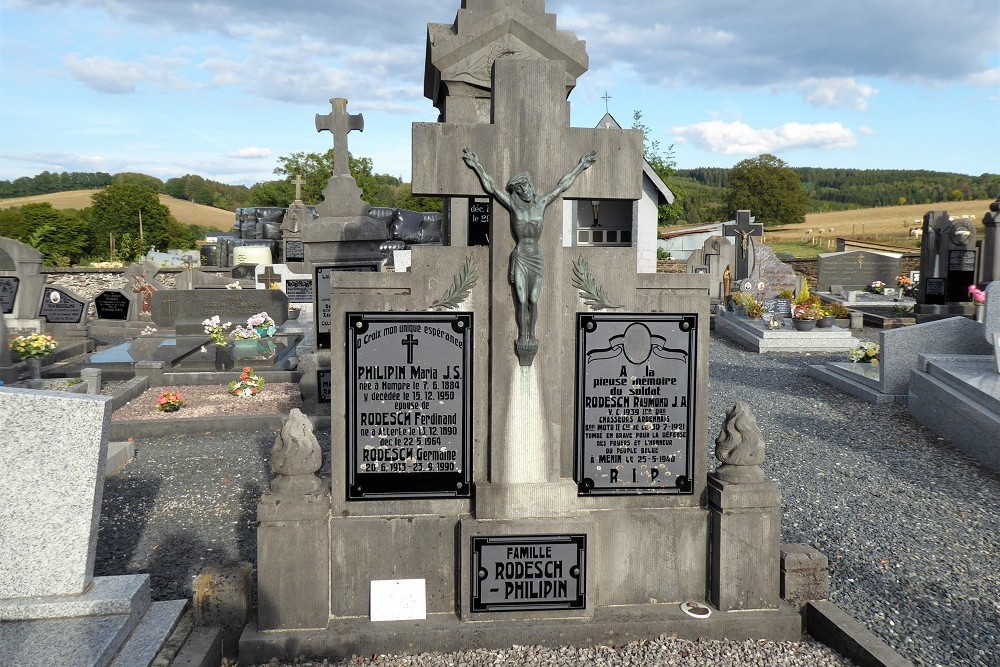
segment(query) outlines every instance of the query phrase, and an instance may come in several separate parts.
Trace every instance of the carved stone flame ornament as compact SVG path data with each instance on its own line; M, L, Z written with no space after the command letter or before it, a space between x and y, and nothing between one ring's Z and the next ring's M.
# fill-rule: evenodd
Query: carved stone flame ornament
M764 439L757 425L754 417L744 403L738 401L728 412L716 441L715 455L721 464L715 474L720 480L736 483L759 483L765 481L765 475L759 467L765 457L765 448Z
M286 494L308 494L318 492L322 487L322 480L314 474L322 466L322 454L320 446L313 432L313 426L308 418L297 408L291 410L274 442L271 452L271 469L277 476L271 483L271 492Z

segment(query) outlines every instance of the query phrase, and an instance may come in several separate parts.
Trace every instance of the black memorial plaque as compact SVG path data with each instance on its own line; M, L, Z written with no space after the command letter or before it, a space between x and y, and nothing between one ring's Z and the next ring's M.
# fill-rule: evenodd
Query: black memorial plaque
M85 303L56 288L46 287L44 291L39 316L45 319L47 323L70 324L76 324L81 322L84 313Z
M304 243L301 241L286 241L284 249L284 262L299 262L304 261Z
M310 277L305 279L285 279L285 292L288 297L290 303L312 303L314 298L313 291L313 281Z
M314 273L315 278L313 284L315 289L314 300L314 317L316 325L316 349L330 349L332 307L331 286L331 274L336 271L363 272L378 272L378 266L373 264L353 264L333 266L316 267Z
M470 608L472 612L496 612L555 609L582 609L586 607L586 535L522 535L511 536L472 537L471 563L472 569L472 591Z
M255 264L247 264L245 263L232 267L231 272L231 277L236 280L241 280L254 279L257 265Z
M131 301L125 293L119 290L106 290L95 296L94 301L97 317L101 319L114 320L127 320Z
M491 228L492 210L492 205L489 200L480 201L469 199L469 245L484 246L489 244L489 236Z
M697 336L698 318L696 314L619 314L579 313L577 319L575 454L575 477L580 495L673 494L693 494L695 400L697 388Z
M318 370L317 373L318 395L320 403L327 403L331 401L332 397L332 371L328 370Z
M15 276L0 276L0 314L12 314L20 279Z
M945 302L947 281L943 278L926 278L924 286L924 303L931 305L943 305Z
M973 250L951 250L949 253L948 266L949 272L974 272L976 263L976 252Z
M347 313L347 500L469 497L471 493L471 421L473 317L471 313Z

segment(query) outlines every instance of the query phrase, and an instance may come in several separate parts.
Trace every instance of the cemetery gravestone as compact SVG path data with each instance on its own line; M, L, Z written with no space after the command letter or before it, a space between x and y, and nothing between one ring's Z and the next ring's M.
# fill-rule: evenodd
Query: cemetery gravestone
M203 321L217 314L223 322L230 321L235 324L242 324L249 317L260 312L267 312L279 327L287 320L288 297L279 290L193 290L187 291L167 290L153 295L152 319L158 326L175 328L177 336L205 336Z
M750 280L756 284L764 281L763 297L773 298L786 289L797 293L801 288L803 280L790 266L781 261L771 249L765 244L754 244L755 264Z
M719 301L723 298L725 290L725 272L728 266L730 273L730 282L732 278L732 268L735 264L736 249L727 238L720 236L712 236L705 241L703 249L694 251L687 261L688 272L695 273L708 273L711 277L710 297Z
M751 212L747 210L738 210L736 216L736 223L723 223L723 236L734 237L735 243L735 254L734 279L738 280L749 277L754 269L754 257L756 250L756 245L753 241L753 237L763 237L763 224L751 222Z
M317 321L325 330L332 380L362 398L331 404L331 441L355 454L331 458L330 493L264 494L258 507L258 621L241 638L241 659L260 663L308 640L311 649L335 656L344 651L442 649L481 643L485 620L493 642L607 641L644 623L655 632L685 630L672 615L682 600L711 601L719 611L745 610L739 620L717 613L687 633L745 634L748 621L760 635L799 637L800 616L778 609L778 508L780 497L756 466L709 481L707 468L708 276L653 274L623 277L619 267L636 265L635 249L563 248L560 195L537 211L539 267L538 355L524 366L516 349L518 307L509 280L515 234L498 233L488 248L415 248L410 273L337 272L317 266ZM641 192L641 138L634 132L567 128L567 64L559 60L500 58L492 61L492 123L414 124L414 193L477 198L490 188L485 173L502 181L526 170L544 193L560 183L581 156L596 151L596 161L565 193L583 199L637 199ZM427 452L458 458L458 444L425 440L435 415L444 420L468 408L472 493L459 494L465 479L453 480L455 497L364 499L368 485L356 478L366 464L401 475L424 474L412 469ZM453 29L468 57L519 48L511 33L537 35L518 26L555 26L539 2L464 1ZM425 585L428 623L395 626L391 634L367 628L374 582L403 579ZM471 377L458 358L459 331L420 320L431 312L470 319ZM426 392L465 391L466 386L446 387L457 369L471 385L471 400L442 396L447 413L435 413L422 405ZM615 481L581 465L593 455L623 456ZM573 439L588 426L614 425L600 452L594 438ZM583 417L566 397L574 380L584 383ZM464 148L479 154L481 173L461 163ZM509 230L508 209L494 207L496 229ZM646 401L669 402L670 427ZM527 563L536 563L548 576L528 577ZM740 469L743 453L723 462ZM547 47L530 36L528 49ZM450 279L441 267L459 267ZM366 401L386 401L381 410ZM710 523L722 537L710 537Z
M37 311L46 279L41 273L42 255L38 250L13 239L0 237L0 259L4 268L0 268L0 290L6 285L6 291L0 293L0 304L4 314L11 315L14 322L12 328L33 328L33 323L37 323Z
M896 279L902 272L901 256L876 253L865 251L852 251L820 254L817 263L819 291L830 292L833 286L840 286L846 290L864 290L877 280L890 286L895 285Z
M12 314L14 309L14 305L20 283L20 279L16 276L0 276L0 314Z
M128 320L132 303L132 299L122 290L104 290L94 298L94 303L98 319L115 320Z
M918 289L915 312L922 315L961 314L972 314L974 309L967 289L976 282L976 269L978 258L975 240L975 229L969 220L951 218L946 211L931 211L924 215L921 255L921 282Z
M48 324L80 324L84 319L86 308L86 304L82 299L75 297L69 290L53 287L45 287L39 313L39 317L44 319Z

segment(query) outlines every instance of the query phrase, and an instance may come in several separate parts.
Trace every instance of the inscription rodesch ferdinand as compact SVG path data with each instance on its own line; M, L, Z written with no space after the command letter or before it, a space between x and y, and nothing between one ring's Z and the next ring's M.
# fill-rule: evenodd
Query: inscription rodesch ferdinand
M471 469L472 313L347 313L347 464L348 500L402 498L467 497L471 495Z
M694 456L693 426L697 383L697 314L617 313L613 314L579 313L577 319L575 454L575 475L580 495L669 494L693 493Z

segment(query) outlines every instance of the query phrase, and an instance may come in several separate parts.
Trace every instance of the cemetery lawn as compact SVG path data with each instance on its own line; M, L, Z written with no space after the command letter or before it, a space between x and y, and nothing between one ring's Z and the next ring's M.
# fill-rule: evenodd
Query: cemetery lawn
M234 225L235 215L232 211L201 205L160 194L159 201L170 209L171 215L184 225L194 224L221 231L229 231ZM0 208L8 208L33 203L49 202L56 210L70 209L81 210L92 206L91 196L98 190L79 190L0 200Z

